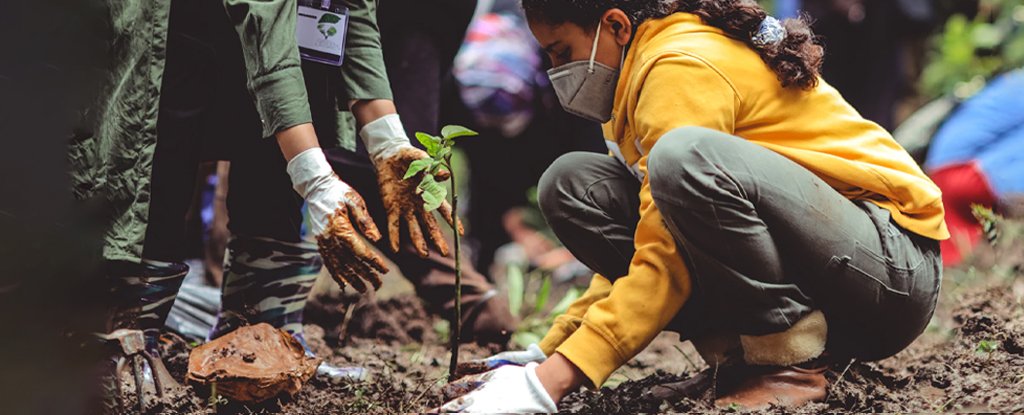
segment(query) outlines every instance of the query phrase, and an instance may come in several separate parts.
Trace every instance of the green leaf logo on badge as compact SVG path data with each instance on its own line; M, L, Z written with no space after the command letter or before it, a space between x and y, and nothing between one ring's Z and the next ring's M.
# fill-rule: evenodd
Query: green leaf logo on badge
M318 21L317 26L318 31L323 35L325 39L326 39L335 35L339 32L335 26L341 20L341 16L329 13L324 13Z

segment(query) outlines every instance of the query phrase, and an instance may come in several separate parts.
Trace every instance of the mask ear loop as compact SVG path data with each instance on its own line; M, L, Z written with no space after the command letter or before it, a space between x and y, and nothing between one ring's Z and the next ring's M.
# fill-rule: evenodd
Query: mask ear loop
M594 72L595 61L601 27L602 21L601 23L600 19L595 34L595 39L593 44L589 62L589 66L588 73L593 74Z
M623 69L626 51L628 49L624 46L621 53L620 59L620 63L619 70L621 71Z

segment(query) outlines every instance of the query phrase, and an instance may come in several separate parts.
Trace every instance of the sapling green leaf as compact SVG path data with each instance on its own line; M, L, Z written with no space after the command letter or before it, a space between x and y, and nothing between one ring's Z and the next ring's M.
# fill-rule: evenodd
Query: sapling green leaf
M434 175L441 173L442 172L446 172L447 174L448 170L445 167L443 162L438 161L434 161L429 170L429 174Z
M451 157L452 151L451 147L447 147L442 145L442 147L438 149L436 158L443 160L445 160Z
M403 180L409 179L414 176L420 172L429 168L436 163L434 160L427 158L429 159L422 159L414 161L410 164L408 169L403 178Z
M436 159L440 159L438 156L438 151L441 147L441 140L431 135L424 133L418 131L415 135L418 141L425 147L426 151L432 158Z
M469 136L477 136L478 133L461 126L455 125L449 125L442 128L441 133L443 138L447 140L451 140L455 138Z
M420 195L424 201L424 209L427 211L433 211L439 208L446 198L447 194L447 189L442 185L436 181L433 175L424 175L422 180L418 187L421 191Z

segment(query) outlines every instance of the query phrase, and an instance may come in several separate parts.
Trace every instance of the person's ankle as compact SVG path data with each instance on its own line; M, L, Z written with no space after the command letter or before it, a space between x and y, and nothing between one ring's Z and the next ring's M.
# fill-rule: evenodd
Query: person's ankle
M538 378L553 401L557 404L563 397L576 390L586 382L587 378L579 368L564 356L559 353L555 353L536 368L536 373Z

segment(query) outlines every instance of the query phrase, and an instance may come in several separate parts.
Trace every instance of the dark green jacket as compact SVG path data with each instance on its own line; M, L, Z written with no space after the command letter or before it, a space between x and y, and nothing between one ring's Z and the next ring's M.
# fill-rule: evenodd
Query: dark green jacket
M86 118L92 120L72 141L69 152L75 196L84 199L97 198L107 202L111 210L111 224L106 233L104 257L109 260L137 261L141 259L149 209L151 170L157 135L156 127L165 57L170 0L108 0L108 24L114 31L111 53L115 58L100 98ZM297 3L293 0L221 0L242 45L248 81L247 85L263 125L263 136L268 137L283 129L312 121L295 35ZM350 114L344 112L348 100L392 98L385 71L376 19L376 3L372 0L336 0L351 9L344 67L335 71L341 79L337 96L337 141L350 149L355 143L355 126Z

